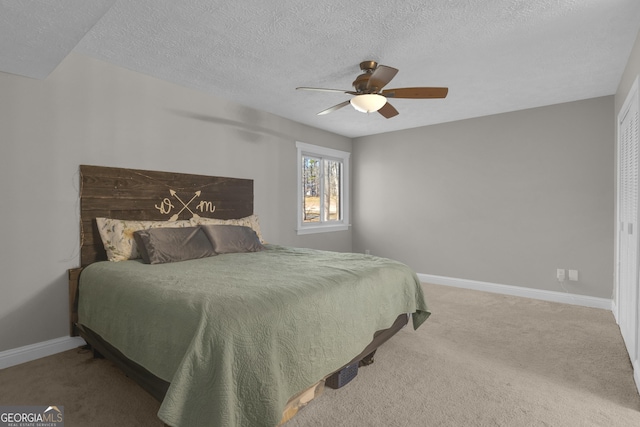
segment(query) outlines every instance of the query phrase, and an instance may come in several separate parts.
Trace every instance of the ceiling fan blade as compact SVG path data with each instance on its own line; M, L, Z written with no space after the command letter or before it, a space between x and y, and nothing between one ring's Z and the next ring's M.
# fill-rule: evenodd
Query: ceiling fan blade
M383 65L378 65L374 72L371 75L369 79L367 84L367 88L376 92L380 91L383 87L391 81L397 73L398 69L390 67Z
M444 98L448 95L448 88L444 87L411 87L409 88L401 88L384 90L380 94L388 98L406 98L421 99Z
M350 101L348 100L333 106L318 113L316 114L319 115L323 115L328 114L339 109L344 107L345 106L350 104Z
M309 87L297 87L296 90L318 91L325 92L335 92L351 94L358 94L355 92L346 90L336 89L321 88Z
M399 114L399 113L388 101L382 108L377 111L383 116L388 119L393 117Z

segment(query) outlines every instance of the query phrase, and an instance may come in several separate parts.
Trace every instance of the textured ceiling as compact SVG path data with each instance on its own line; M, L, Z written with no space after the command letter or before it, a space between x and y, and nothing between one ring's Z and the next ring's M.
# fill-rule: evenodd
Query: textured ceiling
M0 0L0 71L41 79L46 78L115 2L115 0L95 0L91 2L36 0Z
M303 1L299 0L247 0L239 2L202 0L71 1L32 1L0 0L0 71L44 79L69 52L73 51L342 135L353 137L614 94L640 27L640 0L354 0ZM371 59L401 70L386 88L414 86L448 86L450 95L444 100L392 100L400 115L390 119L356 112L349 106L320 117L315 113L350 98L350 94L296 91L298 85L352 90L351 83L359 73L358 63Z

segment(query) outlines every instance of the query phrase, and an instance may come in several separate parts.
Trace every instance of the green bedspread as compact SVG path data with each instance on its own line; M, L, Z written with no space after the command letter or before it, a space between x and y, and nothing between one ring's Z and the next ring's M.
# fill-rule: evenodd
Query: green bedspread
M350 361L372 340L375 331L389 328L400 313L413 313L413 325L415 329L430 316L418 278L406 265L388 259L359 254L341 253L267 245L268 250L254 253L230 254L168 264L146 265L139 260L94 263L83 270L80 283L79 321L100 335L129 358L171 384L158 414L162 421L174 427L210 426L275 426L280 421L284 407L290 398Z

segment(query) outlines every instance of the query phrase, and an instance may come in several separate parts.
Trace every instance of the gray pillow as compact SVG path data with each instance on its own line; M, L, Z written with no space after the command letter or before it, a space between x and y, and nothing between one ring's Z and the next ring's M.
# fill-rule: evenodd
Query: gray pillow
M144 262L150 264L156 264L180 261L192 259L208 257L216 254L209 240L200 227L184 227L180 228L153 228L134 232L134 237L139 251Z
M233 253L252 252L262 251L266 248L261 244L255 231L249 227L232 225L200 225L204 232L211 242L214 250L217 254Z

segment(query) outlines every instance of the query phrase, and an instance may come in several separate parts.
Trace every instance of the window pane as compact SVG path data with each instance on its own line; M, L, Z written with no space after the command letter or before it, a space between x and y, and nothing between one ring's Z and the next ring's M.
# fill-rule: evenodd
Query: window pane
M325 196L324 200L325 218L328 221L336 221L341 220L340 196L341 182L341 162L330 160L324 160L325 171L324 176L325 180L324 187Z
M303 159L302 169L303 207L303 222L320 222L320 159L308 157L304 156Z
M296 141L299 180L297 186L297 235L346 230L349 228L349 165L350 153L325 147L312 145Z

